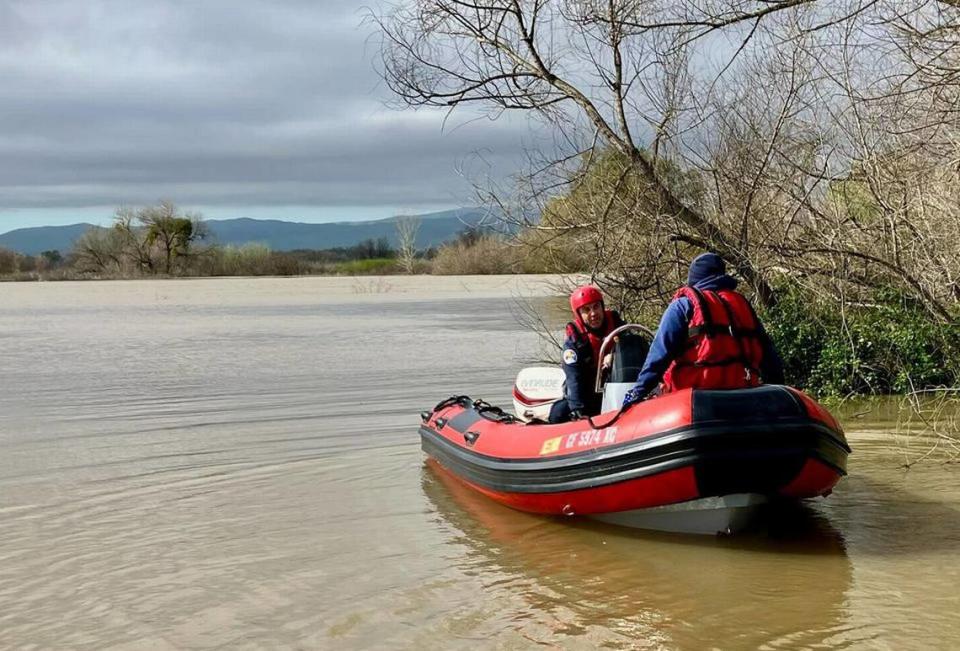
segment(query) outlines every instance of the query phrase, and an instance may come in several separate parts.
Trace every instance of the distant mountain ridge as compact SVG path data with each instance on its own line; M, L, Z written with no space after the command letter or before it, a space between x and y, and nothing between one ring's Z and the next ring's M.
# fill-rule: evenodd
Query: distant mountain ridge
M71 250L75 241L87 230L96 226L86 223L80 223L63 226L46 226L18 229L0 235L0 247L29 255L37 255L46 250L58 250L64 254Z
M365 240L385 238L395 247L397 240L396 217L370 221L310 223L244 218L205 221L211 232L213 243L238 246L250 243L261 243L278 252L299 249L324 249L353 246ZM17 229L0 235L0 247L10 249L26 255L37 255L46 250L58 250L64 254L70 251L79 237L89 229L99 227L86 223L64 226L46 226ZM416 240L419 249L437 246L456 237L464 229L481 224L490 219L490 211L480 208L464 208L412 216L421 221Z

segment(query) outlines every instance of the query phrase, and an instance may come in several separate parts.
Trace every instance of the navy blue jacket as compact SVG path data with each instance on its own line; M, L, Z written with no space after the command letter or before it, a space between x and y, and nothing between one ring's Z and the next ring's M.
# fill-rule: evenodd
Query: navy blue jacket
M599 361L594 359L592 348L586 337L576 337L568 334L564 340L562 354L562 366L565 376L565 397L571 411L579 411L592 415L599 413L603 396L594 391L597 368ZM622 319L617 312L613 310L613 328L623 325Z
M630 390L624 400L624 404L641 400L656 388L671 363L682 354L688 338L688 325L693 315L693 306L686 297L680 297L669 304L663 315L636 383ZM782 361L762 325L758 323L759 329L758 334L763 350L760 372L764 383L779 384L784 382ZM707 278L694 284L695 289L715 291L736 289L737 280L727 274Z

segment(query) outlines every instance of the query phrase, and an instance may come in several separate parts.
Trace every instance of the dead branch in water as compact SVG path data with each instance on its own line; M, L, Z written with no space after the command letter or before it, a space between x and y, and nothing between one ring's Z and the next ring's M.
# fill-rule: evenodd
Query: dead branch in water
M934 441L931 446L918 457L904 462L904 467L909 468L922 461L941 456L944 463L956 462L960 457L960 387L947 388L912 390L904 396L901 402L901 416L897 425L897 435L913 438L920 434L932 436Z

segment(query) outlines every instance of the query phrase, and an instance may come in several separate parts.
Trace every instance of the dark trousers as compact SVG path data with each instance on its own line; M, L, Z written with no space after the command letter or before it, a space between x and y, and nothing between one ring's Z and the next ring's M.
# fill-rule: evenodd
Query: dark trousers
M558 401L552 405L548 418L548 423L553 424L564 423L571 420L571 409L568 400L565 398ZM601 394L596 394L596 398L588 401L589 403L581 411L582 416L595 416L600 413L602 398Z
M571 410L568 401L565 399L561 399L552 405L551 408L548 419L548 423L553 424L568 422L570 419Z

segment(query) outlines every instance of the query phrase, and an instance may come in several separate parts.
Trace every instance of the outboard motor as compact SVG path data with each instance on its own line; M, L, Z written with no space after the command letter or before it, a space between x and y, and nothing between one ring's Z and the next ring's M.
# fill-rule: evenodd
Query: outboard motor
M600 350L600 359L611 357L607 371L602 367L598 369L595 390L603 393L602 412L619 410L626 392L634 385L646 358L652 333L646 327L635 324L628 324L618 328L605 338ZM532 367L522 369L518 375L513 388L514 411L518 418L527 422L547 422L552 405L563 397L565 376L561 367Z
M522 369L518 375L513 388L513 395L514 411L518 418L527 422L536 421L547 421L552 405L563 397L565 377L563 370L558 367L531 367Z

